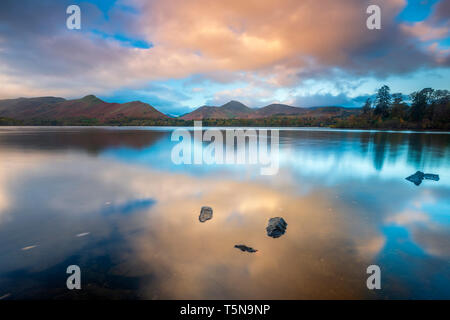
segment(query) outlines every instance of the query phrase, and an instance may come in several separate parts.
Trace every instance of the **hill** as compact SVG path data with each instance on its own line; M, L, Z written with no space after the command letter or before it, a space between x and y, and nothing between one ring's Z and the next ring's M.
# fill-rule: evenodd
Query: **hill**
M159 119L168 118L168 116L160 112L150 105L139 101L135 101L121 104L117 103L108 103L92 95L88 95L80 99L68 100L63 98L53 97L24 98L0 100L0 117L10 118L20 120L40 119L45 120L54 120L80 118L84 118L97 119L102 122L102 121L126 118L155 119Z
M191 112L180 117L171 117L162 113L149 104L138 101L123 103L112 103L106 102L93 95L89 95L79 99L68 100L58 97L23 98L0 100L0 125L130 125L134 126L157 125L192 125L192 120L201 120L212 125L262 125L321 126L336 123L337 119L343 119L360 113L362 109L350 109L342 107L322 107L302 108L281 104L271 104L261 108L250 108L240 102L233 100L221 106L203 106Z
M252 109L237 101L231 101L221 106L203 106L193 111L182 116L181 119L186 120L219 119L259 119L286 116L291 117L295 116L310 117L324 117L345 116L359 113L361 109L352 109L341 107L332 106L330 107L319 107L303 108L295 107L283 104L271 104L265 107Z
M302 115L306 114L307 110L304 108L300 108L287 105L283 104L270 104L270 105L257 109L253 112L252 118L263 118L284 115Z
M231 101L219 107L213 106L203 106L189 113L182 116L181 119L186 120L214 119L220 119L247 118L253 113L252 109L237 101Z

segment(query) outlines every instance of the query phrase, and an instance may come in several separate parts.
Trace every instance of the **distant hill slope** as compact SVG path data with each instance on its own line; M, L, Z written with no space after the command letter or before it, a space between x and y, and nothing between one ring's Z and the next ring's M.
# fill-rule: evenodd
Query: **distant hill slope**
M92 95L88 95L80 99L68 100L62 98L54 97L24 98L0 100L0 117L6 117L20 120L39 119L54 120L76 118L94 118L102 121L115 119L126 118L157 119L168 118L168 116L160 112L150 105L139 101L135 101L121 104L117 103L108 103Z
M129 121L129 119L152 120L166 120L171 118L148 104L138 101L123 103L109 103L102 100L93 95L89 95L79 99L67 100L63 98L54 97L21 98L0 100L0 118L12 119L22 121L51 120L94 119L99 123ZM191 120L214 119L246 119L250 120L277 117L298 117L307 118L346 117L350 115L360 113L360 109L352 109L341 107L322 107L302 108L281 104L273 104L260 108L251 108L237 101L231 101L221 106L203 106L176 119Z
M181 119L188 120L215 119L255 119L268 118L278 116L296 116L317 117L346 116L359 113L361 109L352 109L332 106L322 107L300 108L282 104L271 104L265 107L252 109L236 101L231 101L219 107L213 106L204 106L182 116Z
M36 98L22 98L12 99L0 100L0 116L5 117L19 119L33 118L40 114L41 112L45 112L50 106L54 104L59 103L66 101L64 98L52 97L38 97Z
M253 112L252 117L253 118L263 118L275 116L280 115L304 115L307 111L308 110L304 108L300 108L282 104L270 104L270 105L257 109Z
M182 116L181 119L188 120L213 119L224 119L243 118L247 118L253 113L252 109L237 101L231 101L219 107L213 106L203 106L189 113Z

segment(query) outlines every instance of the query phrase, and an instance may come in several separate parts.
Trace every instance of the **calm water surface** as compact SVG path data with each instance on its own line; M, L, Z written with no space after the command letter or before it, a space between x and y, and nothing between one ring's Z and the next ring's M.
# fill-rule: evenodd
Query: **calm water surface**
M276 176L261 176L259 167L254 165L173 165L170 157L172 146L170 128L3 128L0 133L0 299L86 298L139 299L239 299L382 298L450 298L450 134L320 130L280 130L280 170ZM288 223L287 232L278 239L269 238L264 230L270 217L282 216ZM82 273L82 291L66 290L66 267L73 264L79 265ZM372 264L380 265L382 290L371 291L366 288L366 267ZM440 181L424 180L419 187L404 179L418 170L439 175ZM201 224L198 218L201 206L213 207L213 219ZM257 253L246 253L234 248L237 243L258 249Z

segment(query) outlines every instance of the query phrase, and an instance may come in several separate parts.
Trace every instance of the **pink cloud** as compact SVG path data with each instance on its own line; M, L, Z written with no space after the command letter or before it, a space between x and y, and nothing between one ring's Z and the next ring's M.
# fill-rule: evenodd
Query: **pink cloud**
M126 48L110 39L95 38L87 32L76 34L60 29L39 33L40 28L35 28L31 34L28 27L26 36L0 34L0 77L4 84L0 90L0 96L12 96L36 93L66 95L99 94L123 87L137 87L150 81L185 78L195 75L203 75L217 82L228 82L240 79L249 82L251 88L258 88L265 95L264 88L293 87L300 82L311 78L336 76L335 69L357 76L380 75L413 71L421 66L435 66L448 62L441 51L431 50L427 51L410 44L418 35L426 34L426 24L407 27L398 25L394 18L406 5L406 0L349 0L345 1L327 0L257 0L231 0L227 1L193 0L152 1L134 0L129 2L137 8L135 16L119 18L119 22L134 19L132 24L119 25L131 34L138 34L154 45L151 49ZM366 26L366 9L369 4L379 4L382 10L382 30L368 30ZM433 28L433 37L442 37L443 30ZM13 16L9 21L15 28L18 20ZM408 55L403 54L407 45ZM114 32L120 27L110 28Z
M450 29L446 26L434 27L422 21L423 22L418 22L412 25L407 25L405 24L401 25L402 29L406 32L418 38L422 41L426 41L440 39L447 37L449 33Z

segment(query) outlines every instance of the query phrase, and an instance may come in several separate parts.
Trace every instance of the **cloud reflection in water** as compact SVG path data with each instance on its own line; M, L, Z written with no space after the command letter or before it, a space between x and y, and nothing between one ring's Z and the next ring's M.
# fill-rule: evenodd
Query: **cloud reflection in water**
M151 140L153 144L127 155L115 157L114 150L125 150L116 146L101 146L102 152L94 154L79 148L23 148L19 142L0 143L2 151L0 182L0 199L6 199L7 204L0 208L0 286L17 298L28 297L26 292L39 292L40 297L53 296L68 297L65 288L59 288L57 278L64 280L66 263L77 263L86 271L84 294L111 297L204 299L212 298L286 299L317 298L389 298L449 297L450 280L448 271L449 233L448 199L450 192L446 179L450 165L440 154L443 144L438 145L430 138L422 151L432 153L418 162L439 171L442 178L437 184L416 187L405 181L402 173L389 178L384 170L410 166L410 140L401 136L395 151L385 146L385 158L378 174L365 175L356 164L352 171L350 159L373 161L375 156L357 134L338 135L333 142L330 135L307 133L299 136L289 133L283 139L283 152L296 155L317 154L317 162L332 156L341 168L314 171L303 156L295 162L286 161L277 176L269 178L252 175L253 168L214 168L199 174L186 168L179 170L166 163L156 164L170 148L165 135ZM367 265L380 264L383 275L382 292L369 292L365 285ZM281 215L289 224L289 230L282 238L268 238L265 230L268 218ZM204 224L198 222L198 212L206 204L214 209L214 219ZM233 247L239 242L258 249L254 254L243 254ZM33 243L40 243L32 250L19 250ZM89 230L89 237L73 237ZM52 290L49 279L55 279Z

